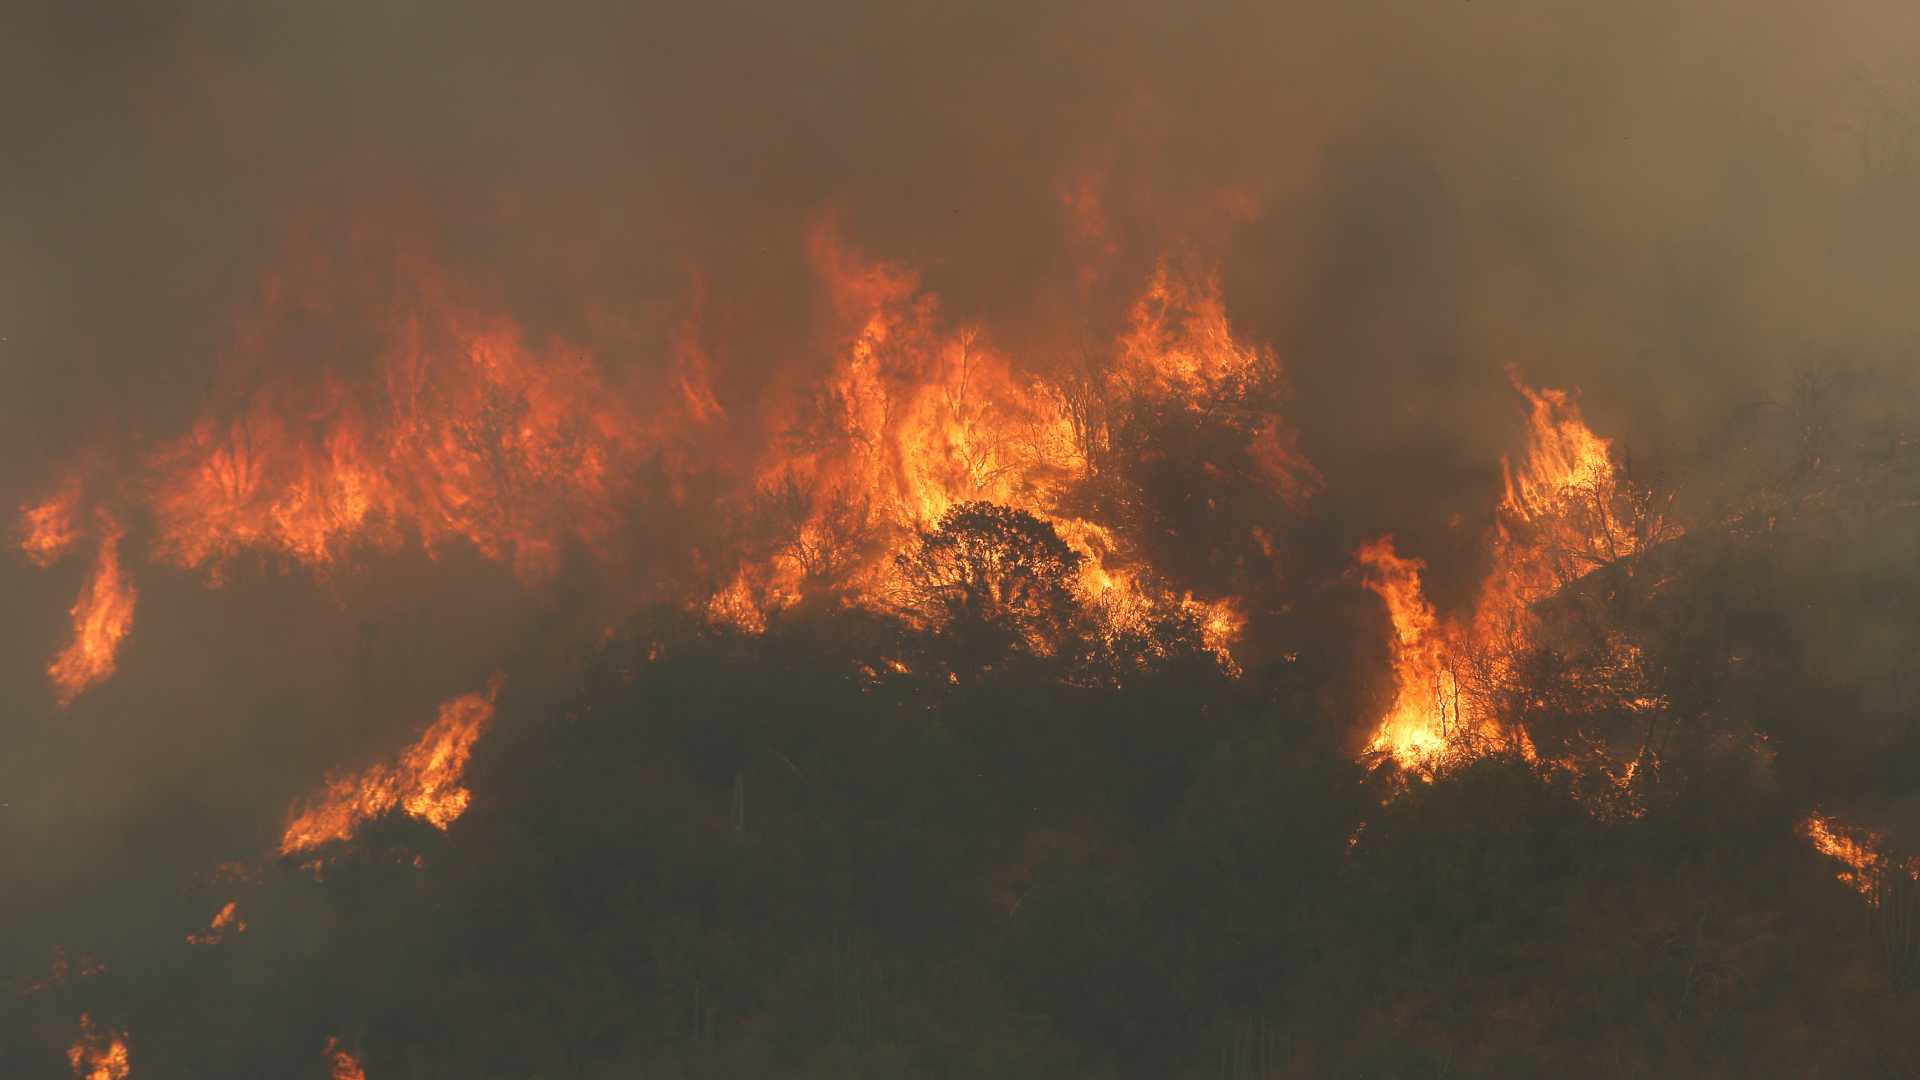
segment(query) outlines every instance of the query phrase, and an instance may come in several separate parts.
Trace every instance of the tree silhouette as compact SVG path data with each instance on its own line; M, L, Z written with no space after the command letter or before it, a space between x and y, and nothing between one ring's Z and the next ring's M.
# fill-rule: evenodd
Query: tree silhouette
M922 532L912 549L895 556L901 578L904 609L950 647L956 666L976 673L1004 655L1058 656L1072 639L1079 608L1075 591L1076 575L1083 557L1060 538L1052 525L1024 511L986 502L971 502L950 507L934 530Z

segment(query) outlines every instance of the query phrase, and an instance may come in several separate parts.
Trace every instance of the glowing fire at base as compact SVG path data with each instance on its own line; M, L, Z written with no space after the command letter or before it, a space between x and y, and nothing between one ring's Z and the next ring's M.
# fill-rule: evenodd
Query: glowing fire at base
M472 794L459 784L473 746L492 718L503 677L496 674L484 691L466 694L442 703L436 720L395 765L377 764L358 774L329 779L324 792L311 798L293 817L282 838L279 851L285 856L300 853L330 842L349 840L363 823L397 809L442 831L466 811Z
M330 1080L366 1080L366 1075L358 1060L345 1049L340 1047L337 1037L329 1036L322 1055L330 1066Z
M76 1080L124 1080L131 1075L130 1056L125 1033L96 1027L88 1014L83 1013L80 1019L80 1033L66 1054Z

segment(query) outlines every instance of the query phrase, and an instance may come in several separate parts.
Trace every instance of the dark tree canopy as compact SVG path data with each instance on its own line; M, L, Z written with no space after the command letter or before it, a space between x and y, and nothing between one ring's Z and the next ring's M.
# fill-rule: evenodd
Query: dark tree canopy
M1056 656L1069 642L1079 610L1075 579L1083 557L1062 540L1052 525L1025 511L985 502L971 502L950 507L933 530L921 533L916 545L895 558L903 583L905 609L918 621L954 642L963 662L986 664L1003 652L1040 656Z

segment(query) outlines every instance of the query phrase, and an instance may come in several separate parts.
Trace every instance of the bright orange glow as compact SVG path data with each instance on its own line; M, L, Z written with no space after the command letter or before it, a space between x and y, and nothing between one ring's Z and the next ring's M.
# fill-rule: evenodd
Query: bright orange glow
M124 1080L131 1075L130 1056L125 1033L97 1028L89 1015L83 1013L80 1019L80 1033L66 1052L75 1080Z
M1443 624L1424 595L1421 577L1425 564L1419 560L1399 557L1390 537L1381 537L1362 546L1356 554L1364 586L1381 598L1388 611L1394 634L1390 645L1396 697L1374 733L1368 749L1387 752L1408 764L1444 750L1450 725L1459 719L1458 679L1449 665L1451 627Z
M370 244L347 260L295 255L291 272L269 277L257 308L238 316L229 379L187 433L138 453L139 474L117 488L114 507L93 507L102 555L75 613L75 639L50 673L62 703L112 673L114 650L130 625L134 595L120 564L118 517L138 509L153 524L148 559L203 572L217 586L237 559L255 554L325 573L354 553L419 545L432 555L458 543L512 568L526 582L550 579L566 550L577 549L606 565L625 557L615 538L637 497L626 487L668 430L685 432L722 418L692 326L682 335L670 373L658 380L613 381L582 350L558 341L532 342L515 321L472 306L429 258L403 244ZM47 498L20 511L20 550L37 565L50 565L87 534L87 496L77 470ZM351 341L346 356L289 370L275 356L288 337L307 342L320 325Z
M31 562L42 568L50 566L66 553L80 538L81 532L78 521L81 489L78 479L70 480L42 502L22 508L20 519L20 548Z
M188 935L186 939L189 944L200 945L217 945L224 941L229 934L236 935L245 933L248 927L246 922L238 916L237 901L229 901L215 914L206 930Z
M1169 257L1156 265L1110 339L1073 354L1013 361L981 327L951 322L913 269L854 251L824 219L808 235L808 256L821 293L824 370L773 375L753 403L723 401L701 325L708 301L698 272L660 363L607 365L568 341L534 335L447 274L420 246L367 227L343 232L344 256L315 235L299 234L253 304L237 313L215 393L185 432L128 453L139 468L113 487L110 507L80 473L21 515L21 548L44 565L88 537L90 514L136 521L150 560L198 572L218 587L249 559L326 575L384 551L469 549L534 583L550 580L573 552L604 573L612 605L651 601L678 583L649 581L633 560L635 511L652 498L686 501L696 480L713 481L720 516L753 523L751 537L688 544L692 569L712 576L676 598L749 632L764 632L772 616L811 598L888 610L897 602L893 556L955 504L984 499L1048 520L1084 556L1081 585L1088 609L1115 615L1176 608L1205 627L1206 644L1228 665L1245 619L1234 596L1173 594L1093 497L1079 498L1114 454L1109 409L1196 420L1234 411L1257 480L1297 507L1322 483L1265 397L1253 422L1246 395L1280 386L1275 354L1234 334L1215 273ZM54 666L55 693L64 702L110 673L135 597L120 561L118 525L103 525L101 562L76 614L76 641ZM1102 184L1095 176L1061 190L1070 218L1100 246Z
M958 503L983 500L1019 508L1047 521L1082 557L1079 586L1088 605L1118 634L1159 605L1172 605L1203 626L1206 647L1236 671L1230 651L1246 622L1234 599L1166 595L1120 554L1122 546L1106 526L1062 509L1063 495L1094 468L1093 457L1107 448L1097 402L1150 397L1204 413L1212 399L1279 370L1271 351L1243 343L1232 332L1214 277L1185 275L1163 260L1130 311L1127 328L1112 345L1112 359L1077 396L1019 371L974 328L942 326L937 297L921 290L917 275L902 266L862 258L823 223L812 233L813 262L843 329L840 357L811 413L783 418L782 427L828 432L828 437L769 455L760 473L761 487L774 496L796 491L788 541L768 559L747 562L707 603L708 616L752 633L764 631L770 615L822 586L837 588L851 601L886 607L898 588L890 555ZM1321 479L1294 447L1291 430L1273 417L1247 448L1275 489L1296 506L1317 491Z
M71 611L72 639L49 666L48 673L56 688L56 699L61 706L67 706L82 692L114 673L119 646L131 629L138 592L122 571L118 549L123 534L117 522L102 510L97 516L99 546L94 567Z
M157 453L152 506L159 532L155 553L165 561L219 575L227 563L247 550L275 553L317 569L332 565L359 543L389 549L414 536L431 552L458 538L531 580L549 576L569 538L595 548L613 529L609 465L632 452L637 427L612 404L618 397L583 357L558 349L544 353L527 345L513 324L472 318L456 309L396 328L380 381L371 387L324 376L307 385L277 385L261 390L230 416L206 418L186 437Z
M1528 646L1539 630L1532 605L1602 565L1636 554L1649 535L1660 535L1613 498L1619 477L1610 442L1590 431L1571 393L1530 388L1515 377L1512 383L1528 404L1527 450L1517 465L1503 458L1504 491L1492 536L1493 564L1472 611L1460 618L1441 617L1426 599L1421 580L1424 563L1398 556L1389 537L1367 543L1355 554L1365 585L1385 602L1394 627L1392 664L1396 688L1395 701L1378 723L1367 749L1386 753L1407 766L1427 765L1442 751L1492 739L1506 741L1531 756L1532 748L1523 731L1509 730L1466 688L1466 677L1497 682L1512 656ZM1631 643L1621 641L1622 664L1635 655Z
M1879 903L1881 877L1888 872L1901 872L1920 880L1920 856L1896 861L1885 852L1883 836L1873 830L1844 823L1830 815L1815 812L1802 822L1801 831L1820 853L1842 864L1835 877L1858 892L1873 906Z
M366 1075L358 1060L351 1054L339 1045L337 1037L329 1036L323 1051L323 1056L329 1064L331 1080L366 1080Z
M328 843L349 840L363 823L398 809L443 831L467 809L472 795L460 782L473 746L491 720L502 679L496 675L485 691L467 694L441 703L437 719L394 765L376 764L358 774L329 778L323 791L295 810L280 843L280 854L294 855Z

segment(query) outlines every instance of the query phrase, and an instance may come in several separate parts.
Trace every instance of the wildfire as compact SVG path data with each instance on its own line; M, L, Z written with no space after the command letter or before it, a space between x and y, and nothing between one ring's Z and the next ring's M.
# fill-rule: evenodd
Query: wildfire
M1884 852L1884 837L1872 830L1843 823L1832 816L1815 812L1802 822L1801 831L1819 852L1841 863L1844 868L1836 872L1836 878L1861 894L1871 904L1878 905L1880 878L1891 869L1903 872L1911 877L1920 878L1920 858L1894 860Z
M129 1049L124 1032L97 1028L88 1014L83 1013L80 1019L80 1033L66 1052L75 1080L124 1080L131 1075Z
M337 1037L329 1036L322 1054L330 1066L330 1080L366 1080L366 1075L358 1060L351 1054L339 1045Z
M339 260L303 255L292 272L268 278L259 305L237 317L228 381L187 433L130 454L138 469L110 485L87 485L77 468L49 497L20 511L20 548L35 565L50 566L84 536L91 508L102 553L75 613L76 639L49 672L63 703L112 673L114 648L131 628L134 592L120 563L121 519L151 522L149 560L201 572L217 586L240 557L255 554L324 574L358 551L390 551L415 543L433 556L457 542L510 567L526 582L548 580L571 549L610 565L624 556L615 537L637 496L628 488L665 431L697 428L721 417L697 349L682 347L671 372L654 381L609 379L584 351L564 342L532 342L514 320L471 306L431 260L399 243L397 254L375 245ZM276 376L275 352L301 348L319 326L339 333L345 359ZM112 505L86 503L110 488Z
M1063 508L1072 486L1090 476L1109 439L1103 409L1110 403L1151 398L1199 413L1279 369L1271 351L1241 342L1232 332L1213 276L1184 274L1163 259L1130 312L1128 327L1112 344L1110 362L1084 384L1062 385L1024 374L974 327L943 327L937 297L923 291L911 270L852 253L824 224L812 236L813 259L843 330L839 362L810 406L784 423L811 438L775 448L760 473L763 503L786 518L785 538L765 559L749 560L706 602L708 616L756 634L766 628L768 616L820 588L836 589L849 601L885 607L897 588L891 555L956 504L984 500L1018 508L1046 520L1080 556L1079 585L1083 598L1119 632L1157 604L1172 604L1203 627L1206 646L1229 667L1244 619L1232 597L1169 596L1146 579L1107 526ZM1259 429L1248 451L1291 505L1303 502L1316 489L1320 478L1293 447L1291 432L1273 416Z
M20 549L34 565L44 568L54 565L81 537L78 521L81 486L76 477L71 476L60 488L42 502L24 507L21 512L20 529Z
M103 509L96 516L98 550L94 567L71 611L72 641L52 662L47 671L56 688L56 699L61 706L69 705L82 691L106 679L115 671L118 648L131 629L138 592L123 573L118 549L124 533L115 519Z
M294 812L279 845L281 855L299 854L330 842L349 840L363 823L398 809L443 831L467 809L472 795L460 782L472 748L492 718L503 677L495 676L484 691L470 693L441 703L436 720L394 765L375 764L359 774L329 778L324 792L312 797Z
M195 945L216 945L222 943L230 933L234 935L245 933L248 927L246 922L238 916L237 901L229 901L214 915L207 929L200 932L187 935L187 943Z
M1362 546L1356 554L1364 586L1381 598L1388 611L1394 633L1391 645L1395 698L1372 738L1369 749L1387 752L1409 764L1445 749L1449 725L1458 719L1458 681L1449 663L1454 628L1443 624L1422 590L1423 561L1398 556L1391 537L1381 537Z
M1397 555L1390 536L1368 542L1355 553L1363 584L1383 600L1393 624L1394 702L1375 728L1368 750L1387 753L1408 767L1428 763L1440 752L1474 740L1503 739L1532 754L1525 732L1509 729L1467 690L1466 680L1498 681L1511 656L1525 648L1539 630L1533 604L1600 566L1638 552L1648 536L1664 535L1614 498L1619 475L1610 442L1588 428L1572 395L1560 390L1531 388L1514 376L1513 385L1529 404L1527 451L1517 466L1503 457L1504 491L1492 536L1493 564L1472 611L1459 618L1439 616L1424 595L1421 576L1425 563Z
M710 434L725 425L761 424L729 445L759 445L757 454L713 466L721 506L755 523L735 549L696 553L714 577L686 601L751 632L809 596L887 608L896 590L892 555L958 503L984 500L1024 510L1051 523L1083 555L1081 587L1091 610L1120 613L1171 603L1204 626L1207 644L1228 664L1243 620L1233 596L1176 594L1159 582L1132 536L1119 538L1081 494L1114 451L1115 414L1238 416L1257 475L1292 506L1310 498L1321 482L1269 401L1246 405L1248 389L1279 386L1278 358L1234 333L1214 273L1172 257L1158 262L1111 340L1080 358L1040 357L1017 363L981 327L951 323L913 269L854 251L824 218L809 235L809 257L824 300L832 362L822 377L770 379L763 410L730 409L711 385L699 324L707 301L700 276L662 363L622 377L568 341L535 338L447 275L420 247L369 229L348 230L344 254L302 234L254 303L236 313L224 380L186 432L128 452L136 470L107 484L75 467L44 500L20 511L20 548L31 562L48 566L92 532L100 547L95 571L74 612L75 639L49 670L62 703L112 674L115 651L131 628L136 594L122 561L120 521L138 521L144 559L200 573L216 587L247 557L325 575L368 553L462 547L510 567L530 584L551 579L569 552L581 552L615 580L630 583L633 510L659 491L684 500ZM321 364L282 365L278 354L311 354L316 338L336 347Z
M65 985L72 978L93 978L107 972L106 965L84 955L77 969L70 962L63 946L55 945L52 950L52 955L47 978L26 983L25 994L30 995L45 992Z
M613 405L620 398L584 358L561 347L546 353L527 345L517 327L445 306L391 329L380 380L370 386L325 376L309 384L278 384L257 392L231 416L206 418L184 438L157 453L151 506L158 528L156 557L182 567L204 569L217 581L225 565L245 551L271 552L316 569L333 565L357 543L390 549L413 536L431 552L458 538L533 581L552 574L564 542L575 539L590 549L602 545L613 529L611 464L634 453L639 425Z

